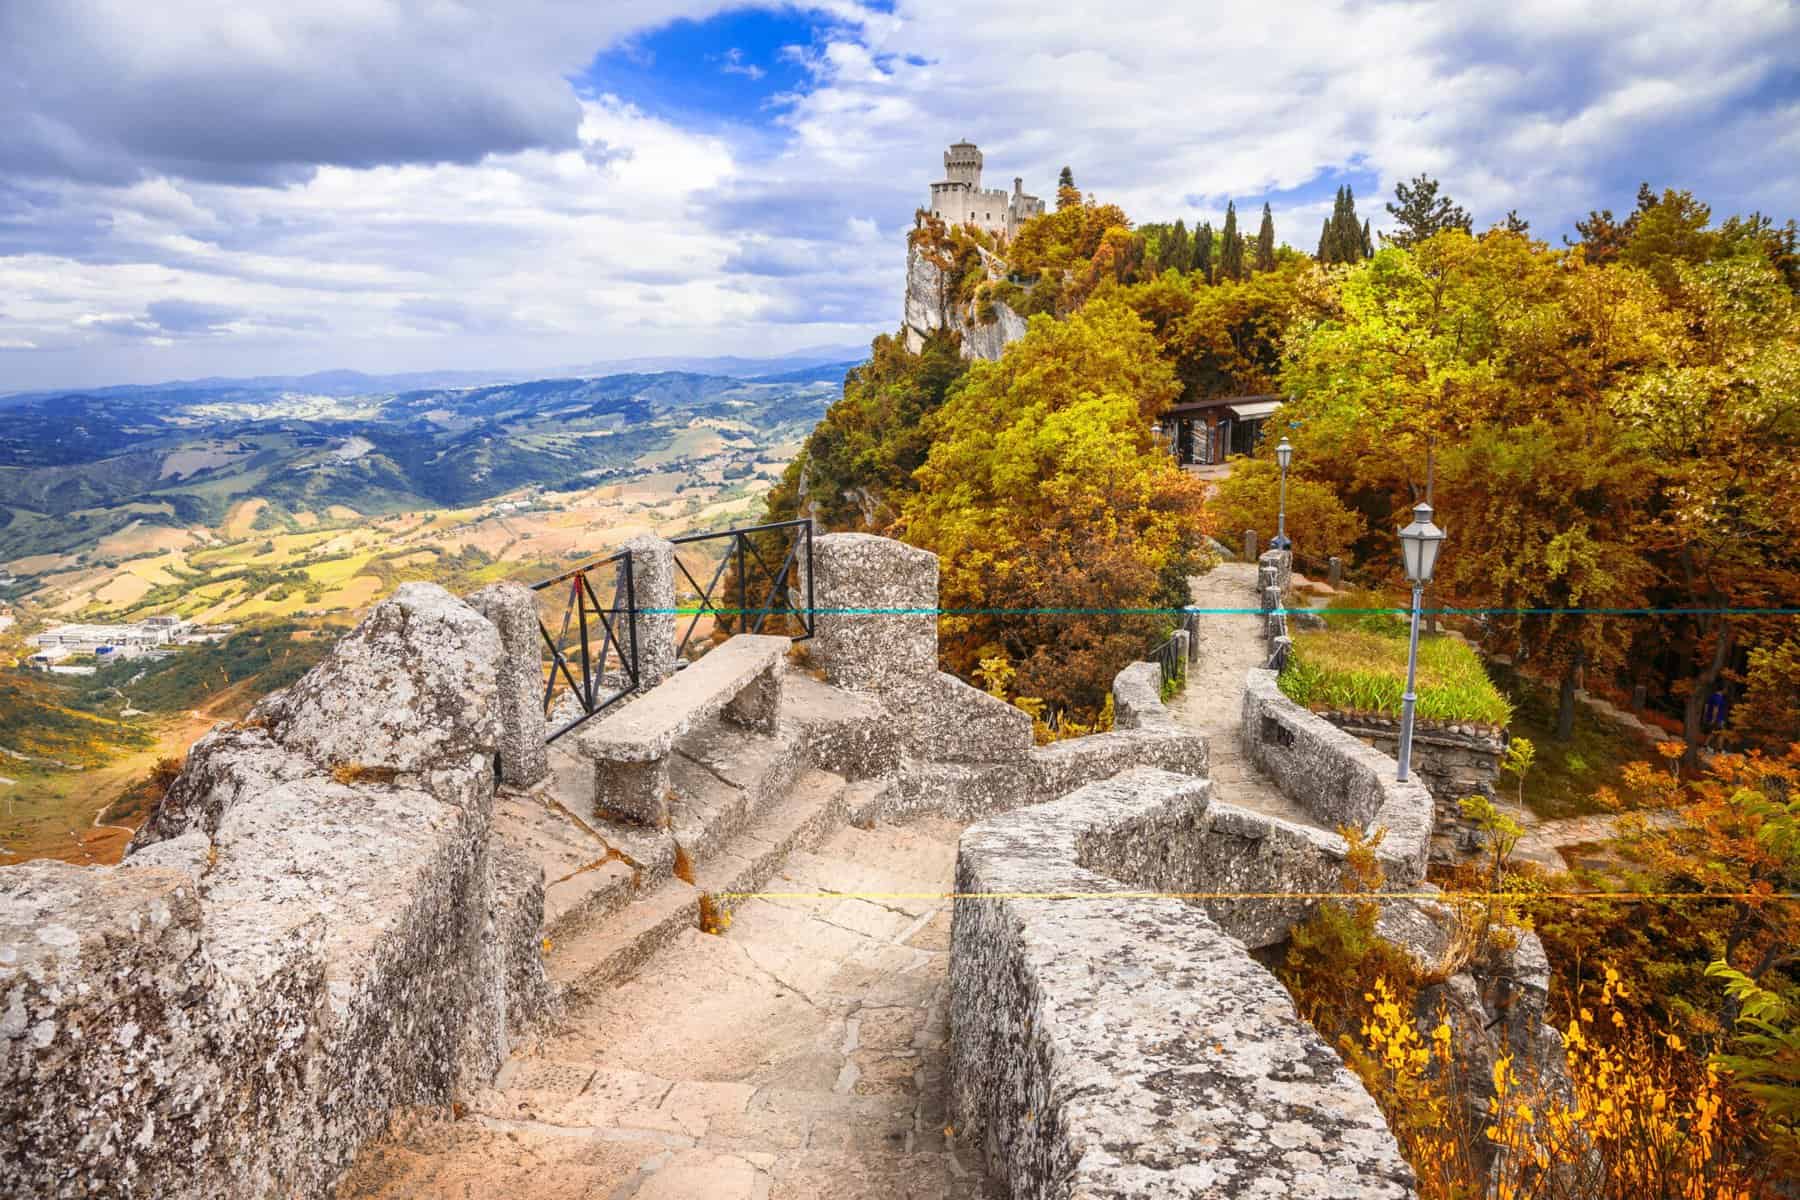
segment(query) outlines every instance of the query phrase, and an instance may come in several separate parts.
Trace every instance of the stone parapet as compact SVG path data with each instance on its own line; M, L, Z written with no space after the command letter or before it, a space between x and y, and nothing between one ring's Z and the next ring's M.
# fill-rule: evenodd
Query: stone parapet
M914 695L937 674L937 617L938 563L935 555L888 538L858 533L834 533L812 539L813 586L817 611L808 657L833 685L882 697Z
M1496 787L1506 746L1502 730L1473 724L1420 723L1414 727L1412 773L1430 792L1436 804L1436 829L1443 858L1480 849L1481 832L1461 812L1460 801L1469 796L1497 797ZM1322 712L1317 715L1369 746L1397 760L1400 721L1383 715Z
M674 545L663 539L647 534L630 539L623 547L631 553L632 588L635 604L631 628L636 640L640 691L652 688L675 672L677 655L677 628Z
M1397 763L1279 692L1275 671L1253 670L1248 673L1243 704L1243 737L1246 756L1290 799L1326 826L1386 830L1379 852L1391 886L1408 887L1424 878L1433 824L1434 804L1430 793L1416 779L1402 783L1393 778Z
M1161 695L1161 669L1158 663L1139 662L1128 665L1115 678L1112 689L1114 701L1114 729L1119 730L1149 729L1171 731L1180 728L1164 706Z
M531 591L518 583L504 582L488 586L465 597L467 603L494 625L500 637L502 652L498 672L500 730L499 747L500 778L510 786L529 787L546 777L549 771L544 736L543 691L543 643L536 606Z
M1412 1195L1413 1177L1372 1099L1329 1046L1297 1015L1285 989L1203 910L1175 898L1107 895L1143 889L1137 881L1183 859L1206 834L1209 784L1157 771L1139 770L973 826L960 841L951 955L952 1121L960 1138L971 1138L1015 1198L1066 1197L1316 1196L1401 1198Z

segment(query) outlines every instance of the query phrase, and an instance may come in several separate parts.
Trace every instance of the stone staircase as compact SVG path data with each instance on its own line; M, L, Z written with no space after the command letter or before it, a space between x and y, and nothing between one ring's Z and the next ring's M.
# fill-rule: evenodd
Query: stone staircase
M994 1196L977 1149L958 1146L947 1114L949 900L959 824L924 815L904 825L876 824L876 813L895 798L898 745L862 700L793 670L786 676L779 734L764 736L724 722L706 722L675 745L668 829L650 829L595 817L589 764L571 749L552 748L553 777L529 792L506 794L496 809L496 834L545 866L545 966L560 1003L560 1019L512 1056L489 1085L464 1098L463 1120L401 1124L363 1156L341 1194L362 1197L522 1193L644 1200L855 1200L921 1196L981 1200Z
M527 793L503 794L496 808L495 833L542 864L545 872L544 931L547 975L566 1009L628 977L683 929L715 930L728 921L735 895L760 890L796 851L813 848L834 830L865 814L885 796L892 778L849 779L893 758L871 718L866 702L790 671L779 733L767 736L720 719L706 722L678 743L672 761L669 827L653 829L594 815L592 765L563 743L551 746L551 777ZM821 748L839 747L861 735L862 755L824 754L836 771L819 766Z

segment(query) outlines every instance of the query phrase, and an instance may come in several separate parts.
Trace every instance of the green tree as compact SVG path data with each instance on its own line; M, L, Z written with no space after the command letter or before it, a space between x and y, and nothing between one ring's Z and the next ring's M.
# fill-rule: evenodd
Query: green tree
M1360 262L1372 254L1366 222L1359 222L1356 214L1353 189L1348 185L1340 185L1335 195L1332 215L1327 219L1322 230L1319 250L1316 257L1323 264L1352 263Z
M1065 164L1060 171L1057 189L1056 209L1059 211L1082 204L1081 194L1075 185L1070 167Z
M1255 270L1260 271L1274 270L1275 265L1275 234L1270 205L1265 201L1256 246Z
M1468 213L1445 196L1439 196L1439 181L1421 173L1409 182L1397 182L1395 190L1397 203L1387 203L1386 209L1398 222L1400 227L1395 233L1382 235L1387 242L1404 248L1408 248L1438 233L1451 229L1470 230L1472 224Z
M1221 255L1218 271L1221 278L1240 281L1245 276L1244 248L1243 240L1238 230L1234 203L1229 201L1222 234Z
M1192 270L1197 273L1210 285L1214 281L1215 269L1214 265L1215 233L1209 221L1201 225L1195 237L1193 245Z

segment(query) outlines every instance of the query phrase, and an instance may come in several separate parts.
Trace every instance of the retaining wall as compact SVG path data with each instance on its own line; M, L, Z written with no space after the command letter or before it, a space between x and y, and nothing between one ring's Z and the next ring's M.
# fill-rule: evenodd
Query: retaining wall
M1474 794L1496 799L1496 785L1506 744L1501 731L1478 726L1419 723L1414 730L1412 773L1428 790L1435 800L1437 837L1444 855L1472 852L1480 847L1479 829L1461 813L1459 801ZM1376 714L1350 714L1323 712L1318 715L1355 738L1397 761L1400 721Z

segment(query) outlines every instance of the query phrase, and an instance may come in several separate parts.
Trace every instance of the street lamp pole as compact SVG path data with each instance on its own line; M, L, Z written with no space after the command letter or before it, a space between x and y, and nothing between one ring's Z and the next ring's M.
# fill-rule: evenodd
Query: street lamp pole
M1285 435L1277 446L1276 453L1280 470L1280 496L1278 512L1278 533L1272 545L1275 549L1286 550L1291 544L1285 533L1285 504L1287 474L1294 450Z
M1433 510L1429 503L1421 502L1414 507L1414 521L1399 532L1406 574L1412 585L1412 596L1406 690L1403 694L1401 725L1399 740L1397 780L1403 782L1409 779L1411 748L1413 738L1416 700L1416 672L1422 597L1425 585L1430 582L1438 553L1447 535L1432 522Z

